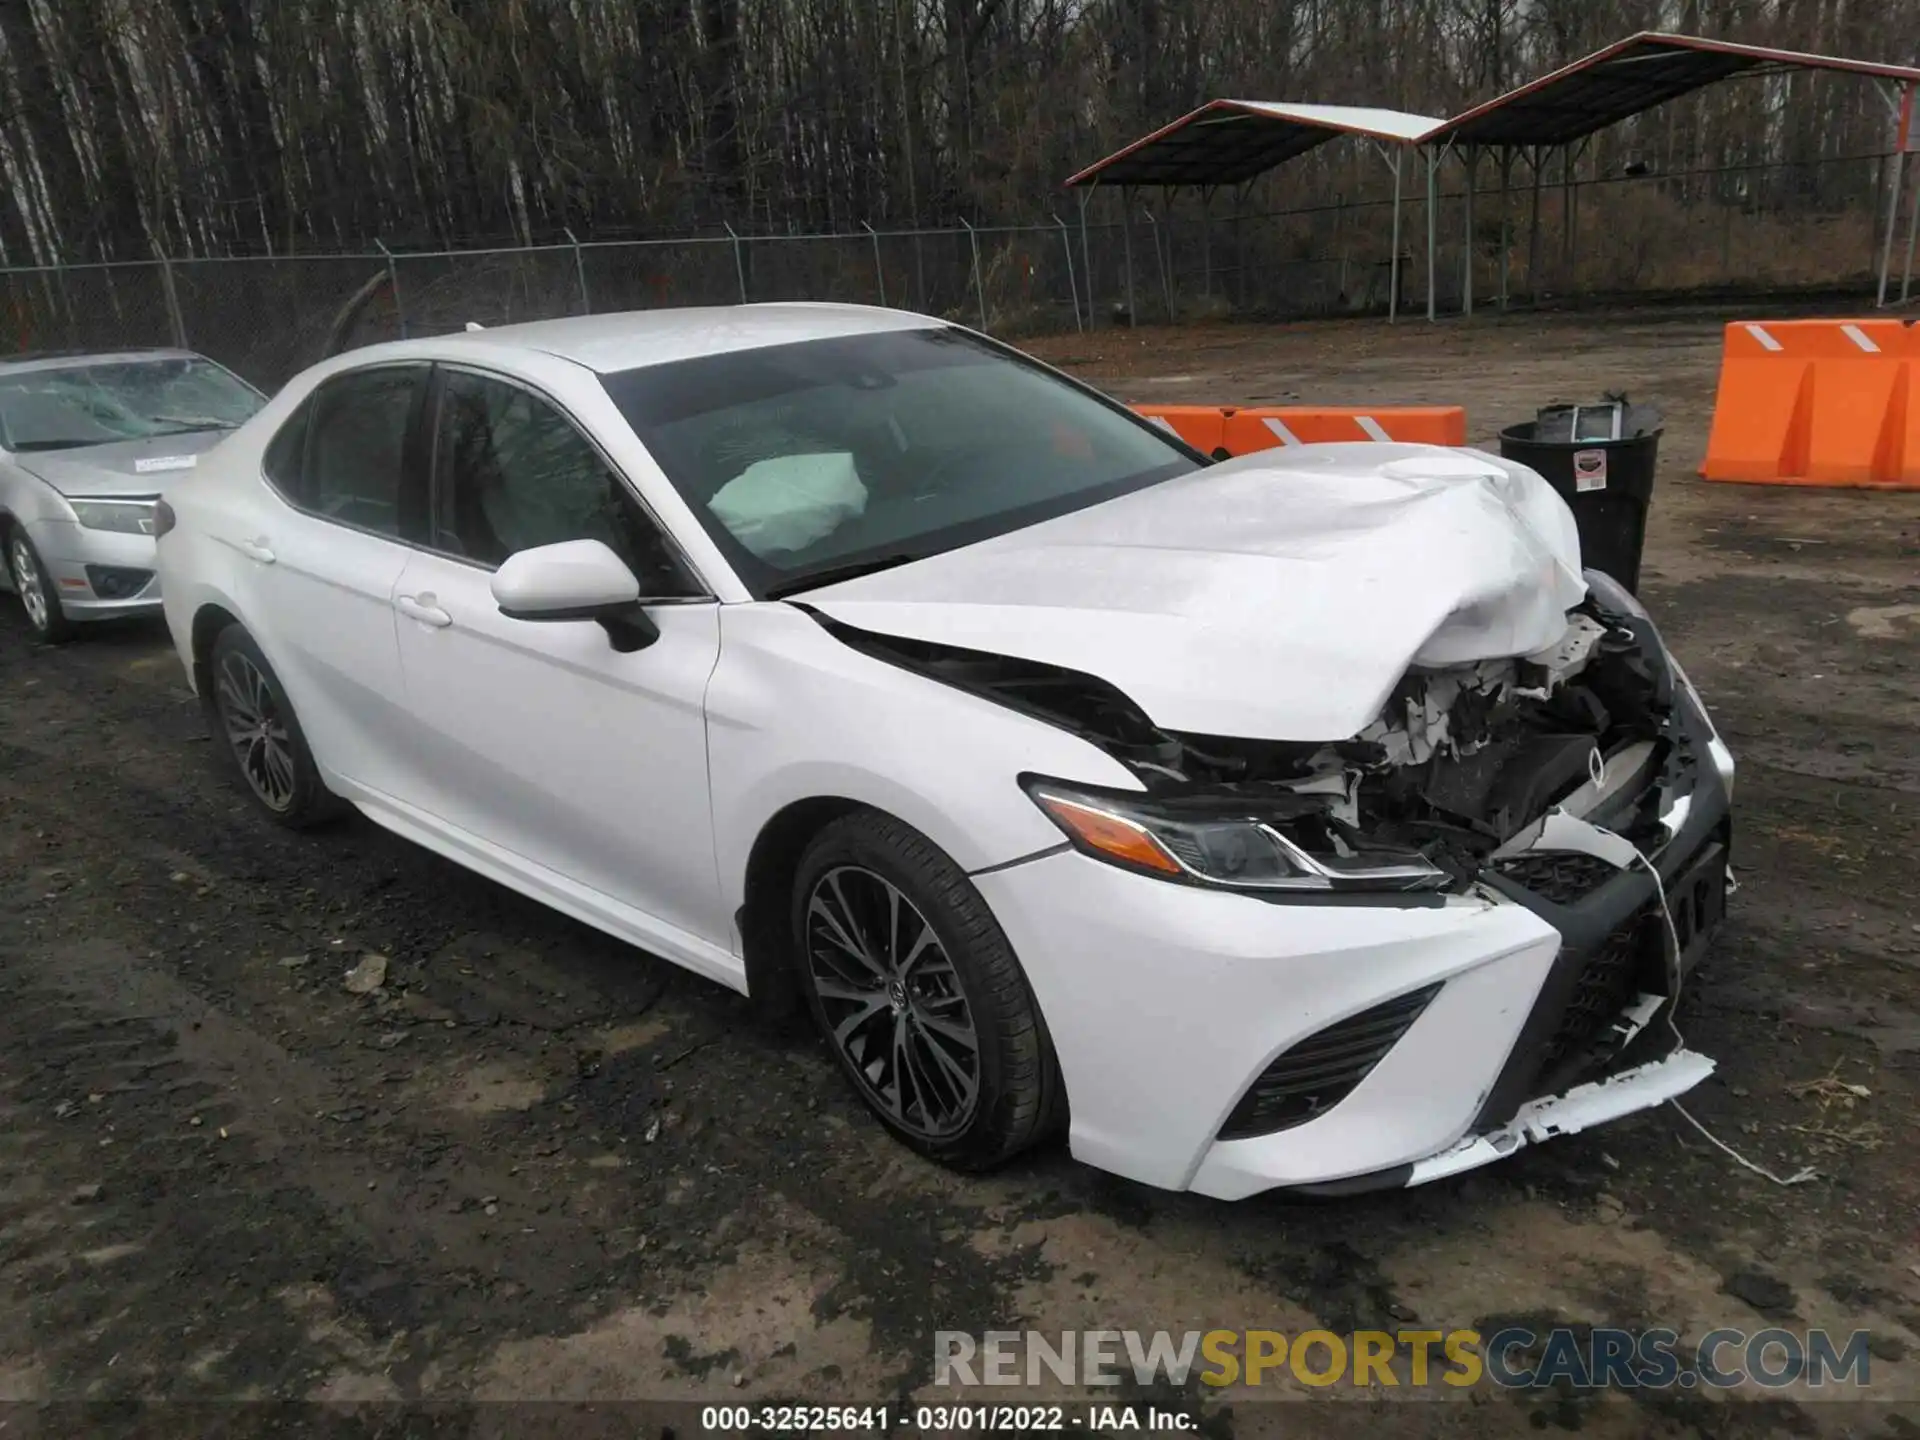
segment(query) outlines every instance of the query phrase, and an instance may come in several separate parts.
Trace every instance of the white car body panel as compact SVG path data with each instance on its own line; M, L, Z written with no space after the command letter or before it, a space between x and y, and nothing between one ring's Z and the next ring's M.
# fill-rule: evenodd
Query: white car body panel
M718 948L731 943L732 925L720 903L714 864L703 701L719 651L719 607L712 602L662 605L651 611L662 637L642 652L620 655L594 621L519 622L502 616L488 589L491 571L451 558L415 551L408 560L397 594L447 616L444 625L400 615L397 624L408 714L422 739L393 783L399 798L465 832L490 838L508 849Z
M1077 1021L1053 1036L1073 1105L1071 1142L1075 1156L1145 1183L1236 1198L1267 1188L1376 1172L1427 1154L1463 1134L1501 1067L1560 943L1556 931L1524 908L1468 898L1436 908L1301 906L1165 884L1069 852L977 878L1020 956L1045 1014L1071 1010ZM1238 1141L1211 1140L1250 1077L1302 1036L1408 990L1450 977L1438 999L1355 1092L1327 1115L1280 1134ZM1432 1084L1435 1069L1445 1068L1450 1084Z
M1062 847L1061 833L1011 782L1027 770L1099 785L1130 787L1138 783L1128 770L1092 745L1047 724L868 657L841 644L794 606L774 602L723 607L721 656L707 698L716 854L726 907L739 906L749 851L764 822L793 803L820 797L852 800L891 813L922 831L970 873Z
M1306 446L1251 455L930 559L812 592L808 603L858 628L1061 665L1108 679L1168 730L1275 740L1336 740L1355 734L1377 717L1390 691L1407 669L1534 653L1555 644L1566 628L1565 612L1585 594L1572 515L1534 472L1488 455L1413 445L1356 443Z
M1470 1132L1564 946L1556 926L1498 892L1301 904L1147 877L1080 854L1018 784L1027 774L1110 791L1143 791L1139 773L1071 730L852 647L822 623L1048 663L1108 680L1166 729L1255 740L1339 741L1367 727L1408 668L1534 654L1558 643L1585 588L1571 516L1533 472L1478 453L1391 444L1307 447L1230 462L996 538L781 600L757 600L607 395L596 372L754 346L940 323L887 311L799 305L594 317L371 347L308 370L171 491L179 525L159 546L169 625L192 677L197 619L214 606L244 623L283 680L326 783L382 825L532 898L742 992L751 988L740 917L755 841L792 806L821 799L874 807L916 828L968 873L1014 947L1052 1037L1070 1101L1072 1153L1131 1179L1228 1198L1409 1168L1422 1179L1510 1151L1523 1138L1668 1098L1692 1067L1524 1117L1481 1147ZM589 433L686 556L712 598L647 605L659 641L622 655L594 620L512 620L498 612L487 568L301 514L260 473L266 444L313 387L342 370L402 359L486 371L543 394ZM1220 1141L1222 1121L1269 1061L1328 1025L1437 982L1438 994L1355 1090L1326 1113L1277 1133Z

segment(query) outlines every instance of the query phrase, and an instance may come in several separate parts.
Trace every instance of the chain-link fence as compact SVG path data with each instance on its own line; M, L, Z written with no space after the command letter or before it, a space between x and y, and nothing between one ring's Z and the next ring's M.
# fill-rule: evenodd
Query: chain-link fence
M1014 337L1113 324L1235 316L1278 318L1386 312L1391 284L1393 202L1372 191L1309 206L1259 210L1191 203L1149 208L1143 194L1098 193L1034 224L786 235L718 235L480 250L177 260L0 270L0 351L95 350L174 344L199 349L267 389L332 352L376 341L540 318L683 305L786 300L846 301L904 307ZM1400 314L1461 309L1469 290L1478 304L1575 296L1864 284L1875 266L1888 157L1872 155L1811 165L1767 165L1567 181L1481 174L1470 205L1455 165L1434 203L1430 266L1425 167L1409 153L1401 218Z

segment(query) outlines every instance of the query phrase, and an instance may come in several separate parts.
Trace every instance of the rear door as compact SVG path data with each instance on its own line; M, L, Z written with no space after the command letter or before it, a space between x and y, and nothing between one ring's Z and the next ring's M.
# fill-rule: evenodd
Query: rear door
M704 696L718 653L718 610L676 548L594 443L551 399L507 377L446 365L438 372L432 446L432 510L428 543L410 557L394 597L408 708L433 743L417 770L422 808L564 880L652 917L650 939L664 954L709 970L710 947L730 947L732 929L720 906L707 785ZM489 590L495 568L515 551L585 537L604 541L633 569L661 638L640 652L620 654L593 620L523 622L502 615Z
M391 793L414 741L402 693L392 592L407 562L407 542L423 531L427 504L420 429L430 366L404 363L349 371L324 381L270 443L264 458L265 476L282 503L263 511L239 533L219 537L247 558L253 593L245 607L249 625L283 681L322 769L333 777Z

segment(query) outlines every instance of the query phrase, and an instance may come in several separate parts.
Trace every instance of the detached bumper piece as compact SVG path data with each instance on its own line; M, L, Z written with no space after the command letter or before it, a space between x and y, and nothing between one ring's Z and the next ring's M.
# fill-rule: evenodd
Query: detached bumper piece
M1244 1139L1278 1132L1310 1121L1342 1101L1358 1086L1420 1017L1441 987L1436 983L1394 998L1323 1029L1287 1049L1263 1071L1232 1111L1216 1137L1222 1140Z
M1713 1059L1683 1048L1660 1060L1626 1070L1601 1081L1581 1085L1563 1094L1527 1102L1509 1123L1495 1130L1467 1137L1446 1151L1411 1164L1393 1183L1414 1186L1473 1169L1507 1157L1529 1144L1572 1134L1675 1099L1706 1079L1715 1068Z

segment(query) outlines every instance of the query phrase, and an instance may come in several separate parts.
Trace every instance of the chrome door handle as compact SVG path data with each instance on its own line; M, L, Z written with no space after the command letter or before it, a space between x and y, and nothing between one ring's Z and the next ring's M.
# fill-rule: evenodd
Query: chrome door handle
M435 628L446 628L452 624L452 616L434 603L436 597L429 593L423 593L418 596L397 596L394 602L396 610L409 618Z
M258 563L271 564L275 561L275 554L264 542L264 537L254 540L244 540L237 542L236 547L240 552Z

